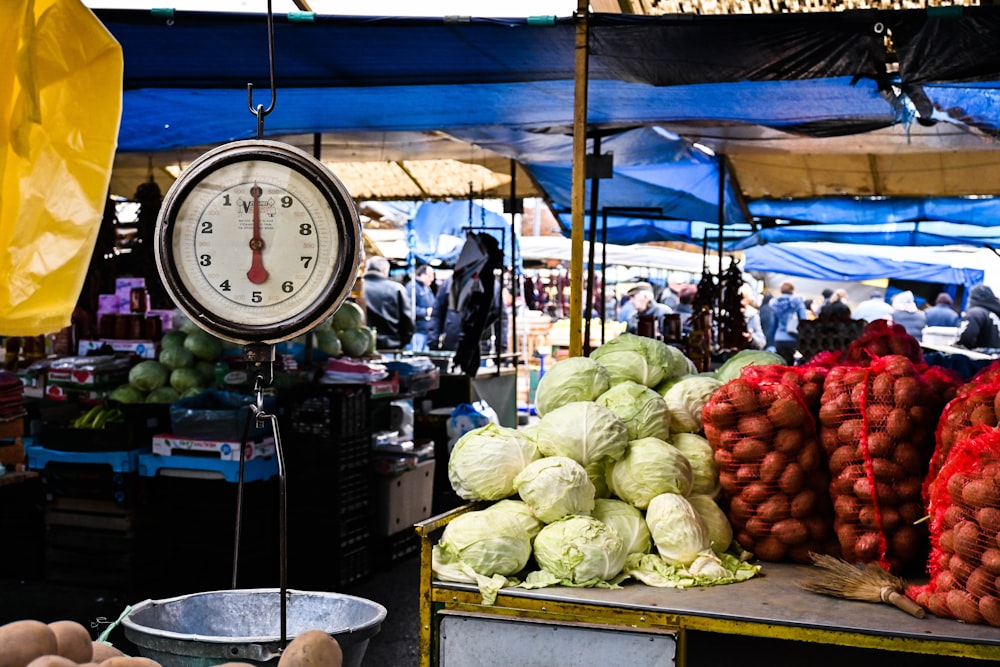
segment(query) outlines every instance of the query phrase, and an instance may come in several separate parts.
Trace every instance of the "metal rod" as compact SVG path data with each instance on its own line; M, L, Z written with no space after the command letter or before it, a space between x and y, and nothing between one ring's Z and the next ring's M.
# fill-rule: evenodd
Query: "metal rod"
M255 106L253 102L253 82L247 84L248 107L257 119L257 139L263 139L263 129L264 117L273 111L276 103L275 66L274 51L273 20L272 5L271 0L267 1L267 21L270 88L270 105L265 109L262 104Z

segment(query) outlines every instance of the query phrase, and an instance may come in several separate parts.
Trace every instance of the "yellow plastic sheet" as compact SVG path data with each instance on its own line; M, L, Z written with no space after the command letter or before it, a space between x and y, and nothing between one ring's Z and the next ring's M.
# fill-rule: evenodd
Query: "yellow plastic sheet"
M123 61L121 46L80 0L0 0L0 335L25 336L53 333L68 325L84 281L105 208L121 113Z

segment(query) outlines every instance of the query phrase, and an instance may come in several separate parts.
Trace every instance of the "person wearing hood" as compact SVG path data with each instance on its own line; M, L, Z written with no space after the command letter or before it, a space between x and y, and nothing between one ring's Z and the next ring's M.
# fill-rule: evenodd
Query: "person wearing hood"
M913 293L907 290L898 293L892 297L891 304L894 310L892 316L892 322L904 327L907 333L918 341L922 341L922 333L927 324L927 315L917 307Z
M1000 303L991 288L983 284L974 286L971 290L966 310L960 321L957 345L968 349L985 348L1000 348Z
M802 297L794 294L794 284L790 282L783 282L780 288L780 294L771 300L770 304L773 314L771 339L778 354L783 357L788 365L794 365L794 358L798 343L798 322L808 319L808 313Z

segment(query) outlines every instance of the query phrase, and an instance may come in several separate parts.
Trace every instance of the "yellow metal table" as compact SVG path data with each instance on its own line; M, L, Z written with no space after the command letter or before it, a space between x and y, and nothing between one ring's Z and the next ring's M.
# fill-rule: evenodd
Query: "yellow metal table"
M493 605L483 605L477 586L434 580L431 570L431 547L448 521L473 507L468 505L415 525L421 538L420 631L421 667L447 664L447 643L441 640L441 625L457 617L511 622L525 631L512 634L523 642L539 636L533 625L541 623L578 631L564 636L577 642L585 631L633 633L638 641L655 643L663 633L672 633L677 645L668 649L675 654L653 664L701 665L712 664L710 657L687 655L687 632L696 631L937 656L1000 661L1000 628L965 623L931 616L919 620L889 605L837 599L801 590L799 583L814 573L811 566L765 562L760 576L739 584L683 589L655 588L633 581L616 590L586 588L552 587L532 590L504 588ZM509 653L479 664L512 664ZM462 624L451 623L449 639L454 644L453 634L462 632ZM558 635L548 632L546 643Z

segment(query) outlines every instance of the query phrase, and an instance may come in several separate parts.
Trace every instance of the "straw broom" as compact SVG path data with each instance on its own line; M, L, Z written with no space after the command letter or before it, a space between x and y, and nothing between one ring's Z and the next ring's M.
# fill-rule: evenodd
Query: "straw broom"
M868 563L862 568L830 555L810 553L813 563L825 571L800 584L803 589L813 592L851 600L889 603L917 618L925 618L925 612L923 608L902 594L906 585L903 579L891 574L875 563Z

